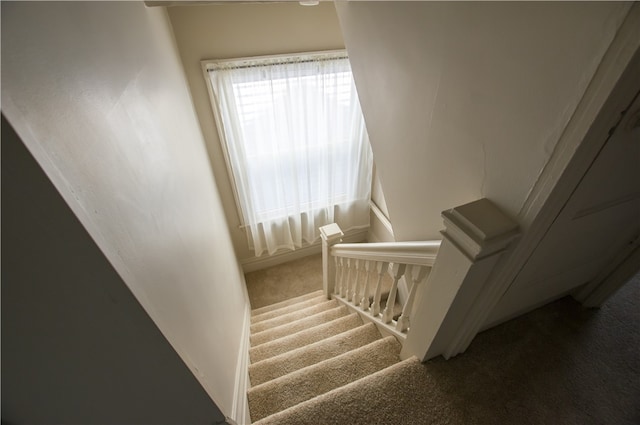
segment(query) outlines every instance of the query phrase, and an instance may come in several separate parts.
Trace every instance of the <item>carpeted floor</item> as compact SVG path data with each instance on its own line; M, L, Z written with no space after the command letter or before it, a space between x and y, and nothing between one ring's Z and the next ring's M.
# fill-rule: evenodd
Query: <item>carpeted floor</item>
M322 289L322 256L319 254L310 256L281 265L253 272L247 273L245 277L252 309L256 309Z
M586 310L570 298L565 298L480 334L465 353L448 361L438 358L423 364L413 360L397 363L386 369L264 418L259 424L586 424L640 424L640 275L637 275L599 310ZM272 270L264 274L272 277L278 273L296 275L296 263L277 267L290 270L285 272ZM267 304L254 289L261 284L258 278L248 290L254 293L256 304ZM346 321L349 315L338 320Z

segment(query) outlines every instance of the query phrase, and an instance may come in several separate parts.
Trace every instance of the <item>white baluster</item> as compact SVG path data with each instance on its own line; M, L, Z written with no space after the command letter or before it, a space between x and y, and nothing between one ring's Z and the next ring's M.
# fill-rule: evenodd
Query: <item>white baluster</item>
M380 305L382 289L382 282L384 275L387 271L389 263L387 262L376 262L376 269L378 277L373 304L371 310L372 315L375 317L380 313L381 306Z
M360 275L362 261L360 260L355 260L355 266L356 274L352 289L352 291L349 296L348 300L353 302L354 305L357 305L359 299L358 298L358 287Z
M397 288L398 282L404 273L406 266L405 264L400 264L394 263L392 268L393 282L389 296L386 305L385 309L382 314L382 319L383 323L389 323L392 321L395 302L397 292Z
M342 270L341 257L334 257L335 267L335 272L336 274L334 292L336 294L340 294L340 290L342 278Z
M359 305L364 312L370 308L369 295L370 292L369 283L371 272L371 261L366 261L365 266L365 278L363 290L363 295Z
M343 285L344 293L340 294L345 298L349 299L348 298L350 294L351 281L352 267L352 259L348 258L346 260L347 274L347 278Z
M411 288L406 302L403 308L402 313L397 322L396 329L401 332L405 332L410 326L410 316L414 300L418 285L426 278L430 269L425 266L413 266L411 270L405 272L405 278L408 279L410 278L412 282ZM418 269L417 277L415 270Z

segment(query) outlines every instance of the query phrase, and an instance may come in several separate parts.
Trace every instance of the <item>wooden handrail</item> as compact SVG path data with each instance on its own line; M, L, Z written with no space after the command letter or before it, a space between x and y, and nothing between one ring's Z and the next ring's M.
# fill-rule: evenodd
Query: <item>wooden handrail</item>
M416 265L433 266L438 251L441 243L440 239L432 241L402 242L376 243L356 243L336 244L331 247L330 252L332 256L342 257L365 260L382 261L396 263Z

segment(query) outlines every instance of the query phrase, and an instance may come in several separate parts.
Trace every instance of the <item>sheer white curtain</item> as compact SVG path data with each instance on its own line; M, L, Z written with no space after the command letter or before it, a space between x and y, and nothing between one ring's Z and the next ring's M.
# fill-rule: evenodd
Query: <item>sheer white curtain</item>
M372 155L349 63L348 58L307 57L302 60L280 59L265 61L220 64L209 71L219 125L236 188L237 199L247 231L250 246L258 257L265 251L271 254L282 248L294 249L318 239L320 226L336 222L345 230L369 226L369 204L371 181Z

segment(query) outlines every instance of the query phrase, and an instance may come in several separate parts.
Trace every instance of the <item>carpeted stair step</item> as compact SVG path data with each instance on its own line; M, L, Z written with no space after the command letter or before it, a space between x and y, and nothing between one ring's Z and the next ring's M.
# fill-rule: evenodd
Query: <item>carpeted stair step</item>
M252 420L257 421L275 413L345 385L378 371L386 368L399 361L400 345L394 337L386 337L354 350L299 370L257 386L250 388L247 394L250 412Z
M301 302L323 295L323 290L319 290L313 292L296 297L285 300L277 303L262 307L258 308L252 310L251 315L254 316L261 315L261 314L275 310Z
M305 318L321 312L329 310L340 306L337 300L326 300L326 297L323 302L298 310L269 319L252 324L250 328L251 335L253 334L283 325L291 323L297 320Z
M255 347L250 348L249 353L251 362L255 363L319 341L355 328L360 326L364 323L357 312L319 325Z
M334 357L363 346L382 338L380 333L373 323L369 323L323 340L250 365L249 370L251 385L255 386L280 377L292 372Z
M253 421L253 425L340 425L344 424L355 425L387 424L408 425L421 424L466 423L463 417L455 417L450 409L442 409L442 398L451 396L443 393L437 377L430 376L428 368L414 357L326 393L257 421ZM428 381L433 385L424 385Z
M252 347L258 346L267 342L275 340L323 323L328 322L339 317L349 315L348 310L346 306L339 306L293 322L250 335L250 342Z
M275 310L268 311L257 315L251 316L251 323L254 324L258 323L262 321L267 320L286 314L302 309L324 302L328 300L324 294L305 300L279 308Z

